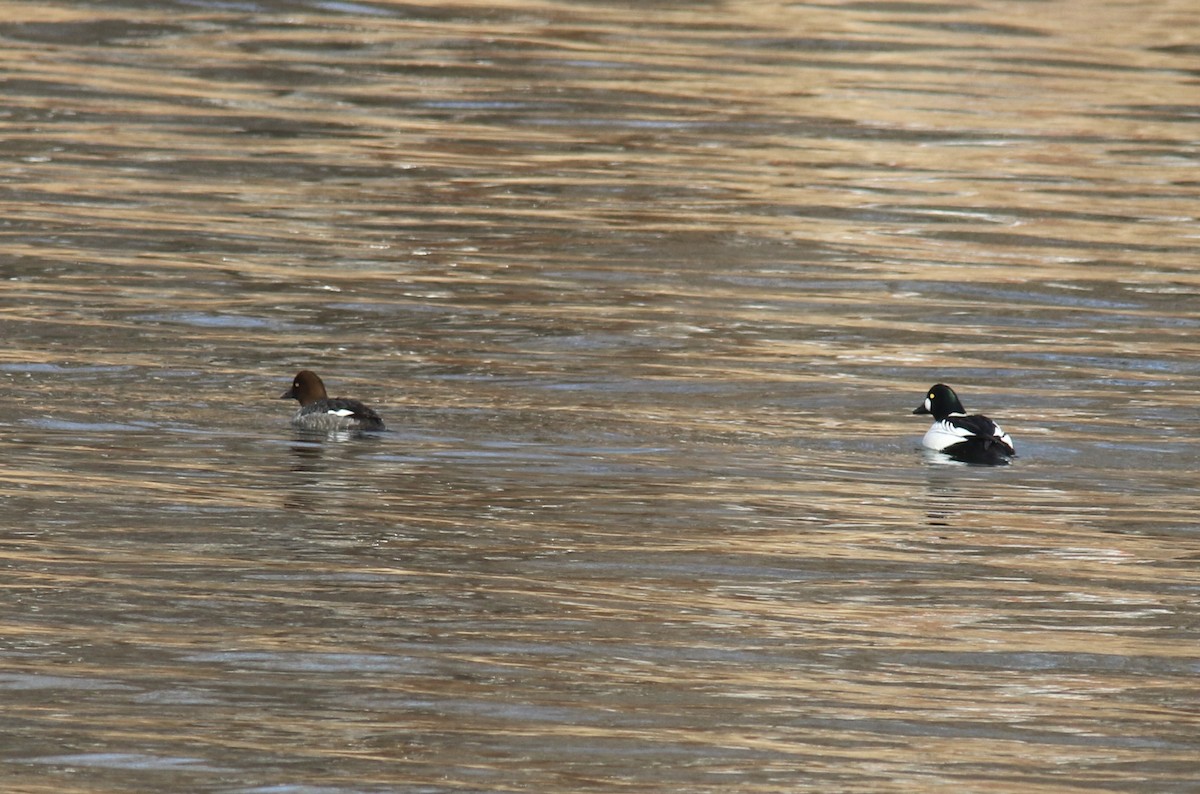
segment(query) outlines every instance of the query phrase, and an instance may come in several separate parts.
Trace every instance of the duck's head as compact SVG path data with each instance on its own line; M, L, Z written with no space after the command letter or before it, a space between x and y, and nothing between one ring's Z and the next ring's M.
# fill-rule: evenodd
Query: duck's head
M958 397L952 388L944 384L937 384L930 387L922 404L914 410L912 414L931 414L937 421L955 413L966 413Z
M306 369L297 373L290 388L281 395L279 399L296 399L302 407L322 399L327 399L327 393L323 381L313 372Z

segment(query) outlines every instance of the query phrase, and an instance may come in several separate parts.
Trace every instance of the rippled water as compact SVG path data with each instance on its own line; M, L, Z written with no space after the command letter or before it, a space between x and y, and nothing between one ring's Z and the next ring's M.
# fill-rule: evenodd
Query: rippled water
M1193 2L590 3L519 1L495 3L2 3L0 321L2 571L0 779L6 791L450 792L455 791L1183 792L1200 781L1200 606L1196 425L1200 396L1198 10ZM945 465L919 450L927 420L909 413L938 380L1012 432L1020 458L1003 469ZM300 367L380 409L392 432L348 441L294 436L280 394Z

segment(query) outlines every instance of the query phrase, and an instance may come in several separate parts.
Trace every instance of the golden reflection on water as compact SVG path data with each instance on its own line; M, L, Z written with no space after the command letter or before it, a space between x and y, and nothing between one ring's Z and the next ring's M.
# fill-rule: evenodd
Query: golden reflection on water
M0 491L9 529L0 539L9 608L0 622L0 678L12 740L0 755L6 785L23 791L240 790L308 786L332 790L1163 791L1188 789L1195 756L1195 425L1197 369L1193 3L1054 3L1016 20L1007 4L569 4L519 1L497 3L122 7L4 3L0 34L6 89L0 376L8 401ZM920 455L916 396L940 379L1013 432L1021 457L1002 471L936 466ZM299 366L318 368L335 390L378 406L394 433L342 442L292 438L278 393Z

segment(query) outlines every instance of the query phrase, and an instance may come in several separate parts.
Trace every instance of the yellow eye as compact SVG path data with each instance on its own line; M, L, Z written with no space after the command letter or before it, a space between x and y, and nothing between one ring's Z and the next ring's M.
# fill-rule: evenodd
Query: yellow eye
M931 393L928 395L928 399L932 400L933 398L934 400L934 395L935 394Z

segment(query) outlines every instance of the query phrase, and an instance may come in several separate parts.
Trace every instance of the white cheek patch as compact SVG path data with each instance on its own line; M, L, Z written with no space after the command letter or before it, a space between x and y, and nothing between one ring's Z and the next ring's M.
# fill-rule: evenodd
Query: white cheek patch
M354 412L348 409L343 408L341 409L331 409L326 413L342 418L352 416Z
M931 410L931 400L927 397L924 401L923 407L925 411L930 412Z

